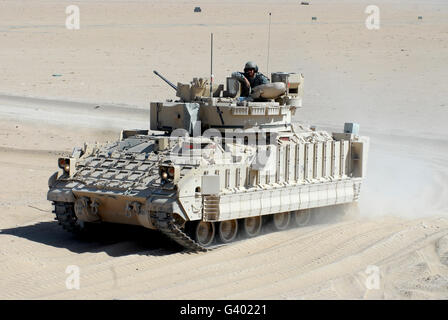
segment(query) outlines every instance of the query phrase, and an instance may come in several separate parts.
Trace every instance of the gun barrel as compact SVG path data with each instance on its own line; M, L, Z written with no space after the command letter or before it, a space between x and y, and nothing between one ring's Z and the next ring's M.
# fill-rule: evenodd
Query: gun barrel
M173 84L173 83L168 80L163 76L160 74L155 70L153 70L154 74L155 74L161 78L163 80L175 90L177 91L177 86Z

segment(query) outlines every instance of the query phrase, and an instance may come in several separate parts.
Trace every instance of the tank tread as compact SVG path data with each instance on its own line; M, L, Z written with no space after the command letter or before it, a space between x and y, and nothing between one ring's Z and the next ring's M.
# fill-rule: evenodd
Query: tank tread
M188 236L187 234L183 232L175 222L174 217L169 213L157 212L150 215L153 225L160 231L174 241L183 247L188 250L195 251L200 251L204 252L208 251L214 247L205 247L199 244Z
M54 211L52 212L56 214L56 219L63 229L75 234L80 235L86 232L85 224L80 224L75 214L74 209L74 203L58 202L54 202Z

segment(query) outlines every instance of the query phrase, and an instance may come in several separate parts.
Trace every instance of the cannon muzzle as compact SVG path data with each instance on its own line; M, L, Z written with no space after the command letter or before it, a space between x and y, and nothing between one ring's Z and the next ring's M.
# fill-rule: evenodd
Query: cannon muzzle
M160 74L155 70L153 70L154 74L155 74L161 78L163 80L175 90L177 91L177 86L173 84L173 83L168 80L163 76Z

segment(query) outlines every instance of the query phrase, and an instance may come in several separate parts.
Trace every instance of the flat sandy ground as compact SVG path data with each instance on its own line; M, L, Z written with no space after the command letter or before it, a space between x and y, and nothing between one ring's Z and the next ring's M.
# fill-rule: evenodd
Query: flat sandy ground
M298 1L77 1L81 14L81 30L65 29L67 1L0 1L0 299L341 299L448 299L448 76L448 4L444 1L373 1L380 9L380 30L368 30L365 25L367 1L311 1L310 6L301 6ZM214 34L214 78L221 83L232 71L241 70L246 60L255 60L264 74L275 71L302 72L306 78L304 106L297 115L297 120L331 130L341 130L344 122L359 122L362 134L371 136L368 175L362 191L359 214L336 221L323 218L306 227L265 235L201 254L185 254L154 232L143 230L113 229L91 241L78 241L59 227L46 199L47 179L57 169L56 158L82 143L117 139L121 128L148 128L148 102L174 97L174 91L151 73L156 69L174 82L188 82L195 76L207 77L210 70L210 32ZM80 266L80 290L68 290L65 285L68 265ZM269 71L267 67L268 12L272 12ZM378 288L372 288L372 271L379 270ZM202 13L193 13L194 6L201 6Z

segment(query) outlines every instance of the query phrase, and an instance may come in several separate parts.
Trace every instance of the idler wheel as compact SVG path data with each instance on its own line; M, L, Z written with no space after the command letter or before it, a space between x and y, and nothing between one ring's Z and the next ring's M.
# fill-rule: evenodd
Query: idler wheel
M228 243L233 241L236 237L238 232L238 224L237 220L229 220L225 221L221 221L219 224L218 233L220 242L224 243Z
M193 236L195 241L200 245L204 247L211 245L214 239L215 235L215 227L214 223L210 222L200 221L195 225Z
M251 217L245 218L242 222L242 231L244 236L247 237L254 237L260 234L262 226L262 217L260 216L253 216L255 217Z
M287 229L289 225L291 218L291 216L289 212L280 212L282 213L277 213L273 215L273 224L274 230L278 230L278 231Z
M307 209L303 210L298 210L293 213L294 218L294 222L296 226L302 227L308 225L310 221L311 217L311 211L310 209Z

